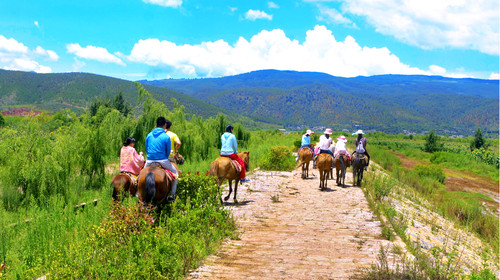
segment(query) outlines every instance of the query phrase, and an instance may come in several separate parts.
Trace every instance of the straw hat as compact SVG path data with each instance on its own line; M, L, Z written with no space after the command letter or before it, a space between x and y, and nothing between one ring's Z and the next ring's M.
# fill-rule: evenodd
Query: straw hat
M329 128L327 128L324 132L324 134L332 134L332 130Z
M352 134L353 136L359 134L366 134L361 130L359 130L357 131Z
M340 136L336 139L339 141L347 142L346 138L344 137L346 136L341 135L343 136Z

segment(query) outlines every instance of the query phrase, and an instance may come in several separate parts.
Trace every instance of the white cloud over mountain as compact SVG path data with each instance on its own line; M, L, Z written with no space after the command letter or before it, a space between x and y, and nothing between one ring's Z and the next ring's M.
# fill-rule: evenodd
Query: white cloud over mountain
M439 1L429 0L351 0L347 1L343 0L342 9L343 13L366 17L368 23L375 27L376 31L386 35L390 35L404 42L424 49L443 48L449 47L475 50L492 55L499 55L499 24L500 3L496 0L443 0Z
M32 51L26 46L23 43L19 42L13 38L8 39L0 34L0 68L7 70L32 71L40 73L48 73L52 72L51 68L47 66L41 65L36 61L34 60L36 56L41 56L45 57L49 60L58 60L58 55L54 51L46 50L40 47L38 47Z
M72 53L81 58L90 60L94 60L105 63L113 63L125 66L122 60L115 55L109 53L107 49L100 47L93 46L89 45L84 48L77 44L68 44L66 46L68 53Z
M427 75L438 74L448 76L455 75L440 66L434 65L427 70L416 68L403 63L386 48L372 48L359 45L353 37L349 36L343 41L337 41L330 30L323 26L318 25L312 30L307 31L305 41L301 43L286 36L283 30L277 29L270 31L263 30L248 40L241 36L233 46L222 40L211 42L205 42L195 45L178 45L172 42L155 39L138 40L127 59L133 62L147 64L174 77L216 77L236 74L263 69L269 69L324 72L336 76L350 77L362 75L393 74L422 74Z

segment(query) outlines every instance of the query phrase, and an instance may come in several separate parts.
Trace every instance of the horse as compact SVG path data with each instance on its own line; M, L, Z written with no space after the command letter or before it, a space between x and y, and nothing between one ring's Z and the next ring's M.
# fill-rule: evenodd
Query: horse
M171 190L173 185L173 180L169 180L166 174L166 171L161 167L159 163L154 163L142 169L137 178L138 182L138 193L139 201L146 205L150 204L156 206L161 206L167 202L167 197ZM176 169L179 174L179 169L175 163L171 163Z
M302 167L302 179L304 179L308 177L309 164L312 159L312 152L310 148L306 147L304 148L302 148L299 153L300 162L299 166L300 164Z
M335 160L336 172L337 177L336 182L338 186L343 185L345 185L345 182L346 168L350 166L350 161L344 157L346 157L346 155L342 154L338 154Z
M322 191L327 189L327 185L328 175L330 171L333 164L333 158L330 154L326 153L322 153L320 154L319 154L316 160L318 169L320 173L320 183L319 187Z
M111 185L113 188L113 192L112 197L114 201L119 201L124 199L127 194L130 194L130 196L136 196L137 190L137 184L132 182L131 176L126 174L122 173L115 175L111 180Z
M356 153L355 157L353 161L353 186L361 186L361 183L363 176L364 169L367 164L367 160L365 155Z
M229 183L229 191L228 195L224 197L224 201L228 200L232 192L232 181L235 180L234 201L237 205L238 202L236 197L237 193L238 184L240 180L240 176L230 158L221 156L212 162L210 166L209 174L216 177L217 185L221 186L224 180L227 179ZM238 156L244 161L245 165L245 170L249 170L249 152L243 151L238 153Z

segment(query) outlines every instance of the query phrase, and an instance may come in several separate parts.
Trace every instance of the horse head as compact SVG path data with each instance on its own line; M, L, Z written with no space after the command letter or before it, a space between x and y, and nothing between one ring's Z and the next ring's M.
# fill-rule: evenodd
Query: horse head
M249 152L247 151L243 151L238 154L243 161L244 161L245 165L245 170L248 171L249 169Z
M177 165L181 165L183 164L185 160L183 156L177 151L176 150L174 157Z

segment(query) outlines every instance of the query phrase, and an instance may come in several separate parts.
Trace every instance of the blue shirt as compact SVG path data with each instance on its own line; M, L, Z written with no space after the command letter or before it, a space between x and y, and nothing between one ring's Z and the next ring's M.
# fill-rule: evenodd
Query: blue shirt
M145 145L146 143L147 160L167 160L171 150L171 142L170 138L166 133L164 129L158 127L154 129L147 135Z
M226 155L237 154L237 144L236 137L232 133L226 132L221 136L222 147L221 148L221 155Z
M311 143L311 137L308 135L304 134L302 137L301 146L309 146Z

